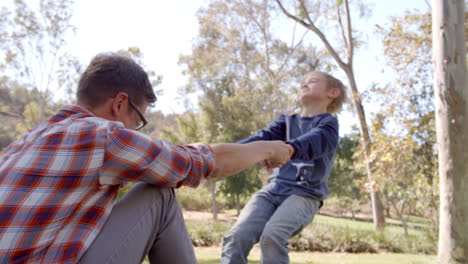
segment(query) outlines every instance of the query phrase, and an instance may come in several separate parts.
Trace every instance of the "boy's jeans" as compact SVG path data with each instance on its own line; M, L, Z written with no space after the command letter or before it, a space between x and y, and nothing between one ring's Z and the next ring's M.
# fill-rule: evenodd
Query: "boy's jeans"
M320 205L320 201L306 197L294 195L287 196L275 195L263 190L259 190L251 199L243 209L234 227L224 236L221 261L221 264L247 263L247 257L254 244L260 241L261 255L261 264L272 264L289 263L288 249L288 239L301 231L307 225L311 222Z
M79 263L90 263L94 264L115 263L129 264L134 263L141 263L147 255L151 263L174 263L178 264L197 263L191 241L185 225L181 209L172 188L162 188L143 183L139 183L132 188L113 208L110 215L103 228L89 248L81 258Z

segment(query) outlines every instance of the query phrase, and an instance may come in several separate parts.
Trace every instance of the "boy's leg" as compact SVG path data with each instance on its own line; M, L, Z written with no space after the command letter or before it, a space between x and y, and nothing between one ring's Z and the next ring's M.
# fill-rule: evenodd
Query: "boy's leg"
M279 203L276 203L274 198L266 191L261 190L253 195L253 196L243 209L236 223L228 233L224 236L221 260L221 264L247 263L247 257L254 244L258 242L261 234L266 223L274 212Z
M320 201L306 197L294 195L287 197L284 201L277 209L265 226L260 240L261 252L262 253L261 260L261 264L269 264L273 263L278 264L289 263L289 256L288 239L299 232L311 222L320 205Z
M162 188L143 183L139 183L130 190L114 207L102 230L90 247L80 259L80 263L141 263L147 254L151 263L197 263L191 241L186 228L180 206L177 202L173 188Z

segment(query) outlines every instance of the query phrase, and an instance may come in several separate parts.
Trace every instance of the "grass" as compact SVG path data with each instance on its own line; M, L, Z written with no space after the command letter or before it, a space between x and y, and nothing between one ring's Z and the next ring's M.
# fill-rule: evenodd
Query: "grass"
M290 262L296 264L396 264L394 263L403 264L425 264L434 263L436 257L432 255L395 254L391 254L387 253L383 254L359 254L337 253L297 252L290 252ZM202 248L196 247L195 252L198 260L200 264L214 264L220 262L221 249L216 247ZM258 264L260 263L260 252L257 246L251 252L249 259L249 263Z
M354 230L374 232L372 231L376 231L372 222L353 220L344 218L340 218L322 215L316 215L311 225L305 228L310 229L316 226L326 225L335 227L340 228L340 227ZM212 220L203 221L190 220L186 221L189 230L193 230L197 227L204 224L209 224L211 228L215 227L215 231L221 232L229 230L233 223L234 222L215 222ZM404 229L399 225L388 225L385 229L385 233L398 234L404 235ZM410 235L418 236L423 234L421 228L416 229L412 228L408 229Z
M372 222L352 220L350 219L340 218L321 215L315 215L313 222L309 227L316 225L329 225L337 227L343 227L363 231L375 231L374 225ZM387 225L385 229L385 233L400 234L404 234L404 229L399 225ZM422 231L419 229L409 228L408 231L410 235L421 235Z

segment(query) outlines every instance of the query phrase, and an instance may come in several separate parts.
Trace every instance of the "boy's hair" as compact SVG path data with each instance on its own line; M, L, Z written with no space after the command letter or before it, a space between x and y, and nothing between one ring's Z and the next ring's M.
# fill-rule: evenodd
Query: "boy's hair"
M114 53L103 53L94 57L80 78L77 91L77 98L78 102L94 108L109 98L116 96L119 92L124 92L128 94L130 100L135 104L140 105L145 101L149 103L154 103L157 99L147 74L142 67L129 57L124 56Z
M346 102L347 98L347 92L346 88L342 82L338 79L327 73L323 72L315 72L320 74L325 77L325 79L327 83L327 87L328 89L333 88L338 88L340 92L340 93L327 107L327 112L330 113L335 113L341 110L343 103ZM309 74L314 73L314 72L309 72L306 76Z

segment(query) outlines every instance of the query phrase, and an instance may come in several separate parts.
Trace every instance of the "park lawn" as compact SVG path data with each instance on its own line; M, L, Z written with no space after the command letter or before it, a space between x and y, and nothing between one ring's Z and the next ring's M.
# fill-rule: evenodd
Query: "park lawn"
M305 229L310 229L316 226L326 225L335 227L339 227L363 231L375 231L374 224L371 222L347 219L322 215L316 215L312 223ZM234 223L233 221L226 221L216 222L210 219L210 220L199 221L195 220L190 220L186 221L188 226L189 230L200 229L200 224L207 223L211 223L209 227L211 230L214 226L214 232L227 232ZM418 236L423 234L425 228L429 228L424 224L416 222L409 222L410 227L408 230L410 235ZM404 228L400 225L396 225L388 224L385 229L385 233L400 234L404 234ZM420 226L417 230L413 227L419 224ZM230 215L234 212L229 211Z
M313 222L309 227L316 225L328 225L338 227L344 227L357 230L366 231L374 231L375 229L374 224L371 222L351 220L351 219L333 217L329 216L321 215L315 215ZM404 228L399 225L387 225L385 228L385 232L389 233L398 234L404 234ZM421 235L421 229L416 229L409 227L408 231L410 235ZM415 226L415 223L409 222L409 226Z
M304 252L290 252L290 263L295 264L398 264L427 264L435 262L436 257L432 255L395 254L393 253L369 254L334 253ZM217 264L220 260L221 248L217 247L196 247L195 251L199 264ZM249 263L256 264L260 264L260 252L258 247L254 247L249 257Z

